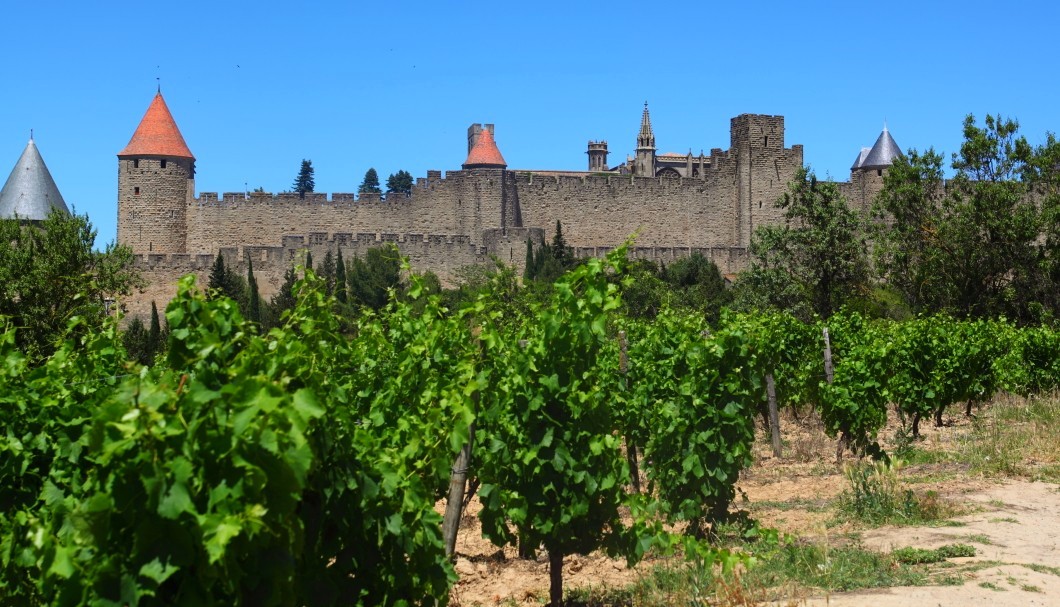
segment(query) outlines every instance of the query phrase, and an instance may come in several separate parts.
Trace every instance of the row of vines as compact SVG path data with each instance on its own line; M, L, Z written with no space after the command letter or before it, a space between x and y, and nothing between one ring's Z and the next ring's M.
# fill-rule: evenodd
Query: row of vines
M650 550L682 549L729 566L743 557L707 547L698 540L728 511L740 472L751 463L755 421L764 411L766 376L772 377L781 406L818 408L829 432L856 450L869 451L892 403L910 419L939 414L950 403L987 399L995 390L1035 391L1053 389L1060 383L1060 333L1045 328L1017 329L1003 322L962 322L936 317L889 325L846 314L829 320L835 376L824 377L821 328L780 314L728 315L714 328L697 319L666 311L651 323L630 322L620 316L623 250L606 260L593 260L560 280L549 303L521 315L499 295L486 294L459 314L450 314L414 283L407 298L341 327L330 302L311 276L298 288L298 304L279 327L260 335L228 298L208 300L187 277L166 312L170 341L165 358L146 368L129 361L116 328L78 332L42 365L33 366L15 346L13 327L0 330L0 605L393 605L445 603L455 578L436 506L455 478L469 477L481 503L482 532L498 545L515 544L525 556L544 549L552 565L554 602L562 596L562 557L600 549L634 563ZM648 487L632 482L640 466Z

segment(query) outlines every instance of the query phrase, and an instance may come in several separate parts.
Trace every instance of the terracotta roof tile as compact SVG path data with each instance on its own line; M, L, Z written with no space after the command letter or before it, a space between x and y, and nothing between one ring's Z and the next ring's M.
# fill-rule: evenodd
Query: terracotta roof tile
M480 133L478 138L474 146L471 150L463 166L464 169L473 168L485 168L490 167L501 168L505 168L507 165L494 140L492 133L487 129L483 129Z
M127 146L117 156L165 156L194 159L177 126L161 94L157 93Z

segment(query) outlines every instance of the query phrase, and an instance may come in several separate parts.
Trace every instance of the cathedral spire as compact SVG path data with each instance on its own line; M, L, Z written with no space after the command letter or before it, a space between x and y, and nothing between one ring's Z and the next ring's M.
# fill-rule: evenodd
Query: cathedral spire
M638 149L647 148L655 149L655 145L654 135L652 130L648 105L648 101L645 102L640 130L637 140L637 145Z
M636 157L633 171L635 175L652 177L655 176L655 140L651 125L649 110L647 101L646 100L643 112L641 125L637 140Z

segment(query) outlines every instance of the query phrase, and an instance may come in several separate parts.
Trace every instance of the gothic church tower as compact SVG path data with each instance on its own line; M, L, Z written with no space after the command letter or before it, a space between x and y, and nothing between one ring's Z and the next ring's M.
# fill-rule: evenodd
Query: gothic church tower
M634 168L634 174L637 176L650 177L655 177L655 141L651 125L647 101L645 103L642 118L642 122L637 139L637 144Z
M119 164L118 187L118 242L130 246L134 253L186 253L187 227L187 209L194 196L195 159L184 140L160 92L153 100L127 146L118 155Z

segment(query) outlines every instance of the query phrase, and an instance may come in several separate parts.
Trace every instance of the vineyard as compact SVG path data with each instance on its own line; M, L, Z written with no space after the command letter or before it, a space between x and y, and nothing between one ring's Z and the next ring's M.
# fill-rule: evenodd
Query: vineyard
M277 327L262 335L228 298L207 299L189 276L166 311L168 350L150 367L130 362L116 325L88 331L73 317L65 344L38 365L16 347L15 327L0 333L0 605L429 605L446 603L456 576L451 557L462 505L475 492L483 534L497 545L517 545L520 555L548 554L553 604L561 604L563 556L600 550L633 564L651 552L678 551L729 568L750 558L712 546L712 527L728 517L741 471L751 464L756 423L776 430L777 411L818 412L839 457L886 458L876 435L892 415L917 434L921 425L968 413L999 391L1028 395L1060 388L1060 332L1048 327L930 315L899 322L870 319L846 310L814 324L780 313L723 313L717 323L667 309L649 322L621 315L626 259L621 248L608 258L591 260L558 280L547 303L526 309L512 304L500 286L455 313L413 283L407 296L344 324L312 273L296 287L298 303ZM434 509L437 500L448 497L445 517Z

